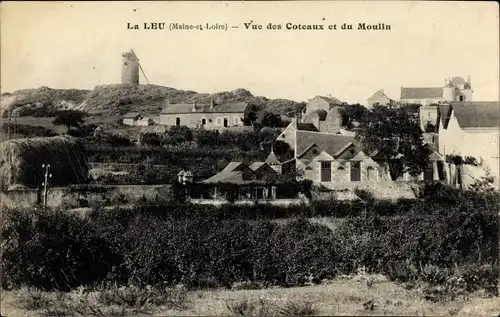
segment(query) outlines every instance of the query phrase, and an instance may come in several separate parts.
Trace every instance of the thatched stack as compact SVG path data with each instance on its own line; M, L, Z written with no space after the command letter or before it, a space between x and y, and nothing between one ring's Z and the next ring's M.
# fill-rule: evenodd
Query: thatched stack
M85 183L88 179L88 175L89 167L86 160L83 149L75 138L68 136L55 136L57 137L35 138L27 138L4 141L0 143L0 186L1 190L5 190L12 186L19 185L23 185L27 187L36 188L44 181L45 170L41 164L50 164L50 173L52 176L49 180L50 186L63 186L71 184Z

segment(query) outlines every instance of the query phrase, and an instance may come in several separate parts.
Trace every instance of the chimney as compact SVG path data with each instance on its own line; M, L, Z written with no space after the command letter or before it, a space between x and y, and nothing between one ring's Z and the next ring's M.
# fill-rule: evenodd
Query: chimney
M192 112L195 112L196 110L196 102L194 102L192 106Z
M210 109L213 109L214 105L214 102L212 98L210 101Z

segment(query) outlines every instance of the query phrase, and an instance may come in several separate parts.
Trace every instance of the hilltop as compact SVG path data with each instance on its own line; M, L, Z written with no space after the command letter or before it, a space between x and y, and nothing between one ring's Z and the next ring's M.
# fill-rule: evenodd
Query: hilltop
M256 106L260 109L265 109L278 114L292 114L299 103L285 99L270 99L259 96L253 96L251 92L245 89L239 89L212 94L200 93L188 90L180 90L168 87L155 85L114 84L97 86L92 90L71 89L67 90L44 87L33 89L19 90L12 93L6 93L2 94L1 110L3 118L7 116L7 110L11 110L15 116L48 116L56 110L67 109L81 110L93 115L120 115L128 112L159 113L164 106L166 98L172 103L208 103L212 100L217 103L244 101Z

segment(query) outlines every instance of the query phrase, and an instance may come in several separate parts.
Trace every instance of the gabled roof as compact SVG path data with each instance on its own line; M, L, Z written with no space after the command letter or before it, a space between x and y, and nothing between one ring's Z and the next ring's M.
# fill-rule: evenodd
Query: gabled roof
M134 119L138 117L140 117L140 113L138 112L130 112L123 115L123 118L131 119L130 118Z
M451 113L451 105L449 104L439 104L438 107L438 117L439 119L438 124L443 126L442 127L445 129L447 129Z
M241 113L245 112L249 105L248 103L244 102L235 102L233 103L226 103L215 105L212 107L208 104L195 104L191 103L169 104L160 112L163 114L175 114L200 113ZM195 110L193 112L193 105Z
M275 154L274 151L271 150L270 154L268 156L264 162L270 165L280 165L281 163Z
M254 171L258 170L259 168L265 164L267 163L265 162L253 162L253 163L249 165L249 168Z
M296 150L299 157L306 151L314 144L315 144L328 154L334 157L340 154L338 152L344 149L351 143L355 143L355 138L351 136L345 136L336 134L316 132L302 131L297 131L296 136L296 142L297 146Z
M452 111L457 120L460 127L463 128L490 128L499 127L499 122L500 118L499 113L499 101L493 102L451 102Z
M297 123L297 129L301 131L312 131L317 132L319 131L314 124L310 123Z
M401 95L400 99L429 99L442 98L443 96L443 88L441 87L401 87Z
M246 166L247 165L242 162L231 162L221 171L224 172L229 172L238 171L242 169L242 168Z
M381 89L379 90L370 97L367 99L369 100L380 96L385 97L390 100L393 100L390 98L385 94L383 89Z

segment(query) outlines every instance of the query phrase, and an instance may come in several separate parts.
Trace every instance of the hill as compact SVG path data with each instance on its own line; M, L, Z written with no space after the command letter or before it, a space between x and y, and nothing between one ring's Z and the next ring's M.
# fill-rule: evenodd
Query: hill
M97 86L91 91L74 89L66 90L43 87L36 89L19 90L12 93L2 94L2 105L1 110L3 118L7 116L7 110L12 110L13 115L20 116L51 116L56 110L65 109L74 109L81 110L93 115L120 115L130 111L152 114L159 113L164 106L167 99L172 103L208 103L212 100L216 103L243 101L278 114L292 114L299 103L294 101L283 99L270 99L259 96L254 96L248 90L240 89L212 94L207 94L155 85L114 84Z
M13 116L28 116L42 117L52 116L56 110L73 109L82 103L86 98L90 90L72 89L54 89L46 87L41 87L36 89L30 89L18 90L12 93L3 93L1 96L0 110L2 117L7 117L10 110Z

